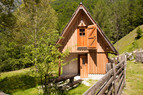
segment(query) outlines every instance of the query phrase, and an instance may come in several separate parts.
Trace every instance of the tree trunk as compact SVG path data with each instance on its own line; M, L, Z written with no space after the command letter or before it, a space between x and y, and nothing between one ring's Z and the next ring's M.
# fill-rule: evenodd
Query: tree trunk
M45 74L45 78L44 87L45 85L44 93L47 93L47 86L46 79L47 81L47 76Z

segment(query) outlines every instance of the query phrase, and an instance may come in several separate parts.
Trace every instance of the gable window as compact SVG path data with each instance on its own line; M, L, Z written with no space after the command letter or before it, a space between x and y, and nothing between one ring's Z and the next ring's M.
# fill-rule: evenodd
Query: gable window
M80 35L81 36L85 36L85 29L80 29L80 33L79 31Z

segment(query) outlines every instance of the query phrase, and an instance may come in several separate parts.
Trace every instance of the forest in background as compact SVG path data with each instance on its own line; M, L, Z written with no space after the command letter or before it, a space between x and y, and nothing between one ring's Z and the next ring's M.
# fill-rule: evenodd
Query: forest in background
M24 4L19 0L3 0L1 1L0 2L0 71L6 71L18 69L23 68L25 68L33 65L35 61L32 54L32 53L36 51L31 52L40 42L43 35L45 36L44 40L48 42L47 44L54 45L55 41L59 38L59 34L61 33L68 22L72 16L72 15L76 9L81 1L83 4L91 14L91 15L107 36L113 44L123 37L136 27L143 24L143 0L51 0L47 0L48 2L48 7L40 5L39 5L37 10L35 10L35 6L33 6L37 4L32 2L34 2L41 3L39 2L44 0L39 0L31 1L33 0L26 1L28 0L23 0L25 3ZM54 36L51 37L51 39L46 39L46 36L48 37L52 35L52 32ZM22 7L26 4L26 7ZM45 33L49 34L49 35L45 35ZM52 43L48 43L51 41L52 39ZM30 32L32 31L37 31L35 32Z
M50 4L52 5L52 6L57 13L58 15L58 23L57 30L61 33L68 22L72 16L72 15L80 3L81 1L83 4L87 9L90 13L93 18L105 33L110 40L111 40L113 44L117 42L120 39L127 34L136 27L143 24L143 0L56 0Z

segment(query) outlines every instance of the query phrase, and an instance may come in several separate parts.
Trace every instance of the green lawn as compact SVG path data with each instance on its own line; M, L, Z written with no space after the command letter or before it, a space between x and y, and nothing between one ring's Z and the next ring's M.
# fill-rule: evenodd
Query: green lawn
M98 81L96 80L90 80L86 81L91 85L89 86L87 86L83 84L81 84L77 87L70 90L67 95L81 95L86 91L93 85Z
M0 74L0 90L6 93L16 95L24 95L26 94L23 94L27 92L28 95L36 95L36 94L38 91L37 86L40 84L39 79L34 77L30 75L30 68L26 68L28 69L23 69L15 71L5 72ZM35 94L30 94L30 93L34 93ZM19 93L21 94L16 94ZM20 93L21 92L23 93Z
M24 69L13 71L0 73L0 80L6 78L6 77L10 77L15 76L21 74L23 75L30 72L30 68L25 68L27 69Z
M15 95L37 95L42 94L42 90L39 85L40 85L40 83L39 79L32 76L31 75L30 68L26 68L28 69L23 69L14 71L6 72L0 74L0 90L8 94ZM87 86L83 84L81 84L78 86L66 92L66 95L81 95L87 90L94 84L96 83L96 80L89 80L86 82L90 83L90 86Z
M68 95L81 95L87 90L91 87L89 86L87 86L83 84L81 84L77 87L72 89L68 92Z
M127 70L126 75L127 73L126 80L126 89L124 89L124 94L122 95L143 95L143 64L142 63L138 63L136 64L133 62L128 61L127 64Z
M12 93L12 95L42 95L42 89L39 90L37 85L36 87L27 89L25 90L19 90L16 92Z
M120 39L117 43L114 44L115 48L117 49L120 54L126 51L129 51L130 52L138 48L143 48L143 43L142 45L143 39L143 37L138 40L137 39L135 43L135 40L135 38L137 34L136 32L138 28L139 27L136 28L124 37ZM142 31L143 31L143 25L142 25L140 26L139 26ZM133 43L134 43L136 44L134 46Z
M9 72L1 73L0 80L0 90L4 91L6 93L10 93L12 95L39 95L40 92L42 93L42 89L41 88L39 92L39 89L37 88L41 87L39 85L39 81L38 79L31 76L29 72L31 70L29 69L24 69L20 70L14 71ZM126 89L124 89L124 94L122 95L142 95L143 93L143 64L141 63L134 64L136 63L129 61L127 63L127 68L126 85ZM94 80L89 80L90 86L87 86L83 84L81 84L77 87L72 89L69 91L68 91L66 95L81 95L93 85L93 84L97 82Z
M6 72L0 73L0 91L2 91L8 94L17 95L38 95L43 92L42 91L42 90L39 85L40 85L41 81L40 83L40 78L39 78L35 76L34 77L31 70L30 70L33 67L28 68L19 70ZM57 74L58 69L56 67L55 70L53 72L56 76Z

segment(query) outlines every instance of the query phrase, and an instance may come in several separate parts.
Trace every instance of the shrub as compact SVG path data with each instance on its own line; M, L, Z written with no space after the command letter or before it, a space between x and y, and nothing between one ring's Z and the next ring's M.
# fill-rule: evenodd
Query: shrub
M141 38L143 33L143 31L139 28L138 27L136 34L137 32L137 35L135 39L136 39L136 40Z

